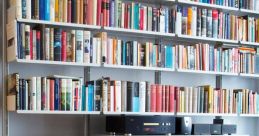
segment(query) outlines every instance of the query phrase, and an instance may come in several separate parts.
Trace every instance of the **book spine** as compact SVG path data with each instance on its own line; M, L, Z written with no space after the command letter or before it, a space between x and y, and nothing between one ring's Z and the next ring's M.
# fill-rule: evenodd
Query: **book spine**
M82 64L83 60L83 31L80 30L76 30L76 62L81 62Z
M67 88L67 80L65 79L61 79L61 85L60 83L61 87L61 91L60 89L61 95L60 94L61 99L61 110L64 111L66 110L66 92L68 91Z
M61 79L56 79L58 78L54 79L54 110L59 110L60 108L60 94L59 96L60 92L60 81L59 80Z
M213 10L212 13L212 37L214 38L218 38L218 11L217 10Z
M41 91L41 77L36 77L36 108L39 112L41 109L41 94L42 96Z
M67 32L64 30L62 30L61 35L62 39L61 37L61 61L62 61L66 62L67 60L66 61L67 55L67 50L66 52L67 46L66 48L67 44Z
M45 35L44 39L45 41L45 58L46 60L50 60L50 28L45 28L45 32L44 37Z
M46 96L47 94L46 95L47 91L46 89L47 81L46 77L42 77L41 80L41 84L40 82L41 86L41 110L46 110L47 108L46 104L47 102L46 98L48 97Z
M90 63L90 44L91 32L89 31L84 31L84 48L83 46L84 52L84 56L83 54L84 57L83 62L86 63Z
M61 29L57 28L54 28L54 61L61 61Z
M54 106L55 101L54 103L55 95L55 91L54 93L55 85L55 81L52 79L50 79L50 88L49 86L50 90L50 100L49 104L51 104L49 106L51 111L52 111L55 109Z
M174 111L175 107L174 108L175 104L175 87L173 86L169 86L169 93L170 91L169 96L169 112L174 112L175 110Z
M29 25L25 25L25 58L28 60L30 60L31 56L30 55L30 26Z
M145 112L146 111L145 107L146 108L145 106L146 104L146 82L140 82L139 85L139 111L141 112Z

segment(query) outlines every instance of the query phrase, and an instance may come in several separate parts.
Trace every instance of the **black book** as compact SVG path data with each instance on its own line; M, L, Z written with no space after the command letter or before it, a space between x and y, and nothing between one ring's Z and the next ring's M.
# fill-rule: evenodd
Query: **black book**
M130 81L128 81L127 84L127 111L131 112L133 110L133 106L132 108L133 104L133 93L134 83Z
M77 4L76 6L77 1L76 0L72 0L71 3L71 22L73 23L77 23Z
M57 61L61 61L61 29L57 28L55 28L54 31L54 60Z
M152 16L153 14L152 25L152 31L158 31L158 27L157 29L158 23L158 17L157 19L158 9L154 7L153 6L152 12L153 12Z
M23 102L22 104L23 100L23 94L22 96L23 92L23 79L19 79L19 93L17 97L19 97L19 106L17 106L17 110L23 110Z
M102 88L102 79L100 79L96 81L95 89L94 102L94 111L101 111L101 102Z

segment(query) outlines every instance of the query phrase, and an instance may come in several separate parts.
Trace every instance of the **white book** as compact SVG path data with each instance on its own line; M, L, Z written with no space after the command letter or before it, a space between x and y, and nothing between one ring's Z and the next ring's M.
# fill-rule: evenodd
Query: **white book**
M114 91L115 95L115 102L116 100L115 107L115 112L121 112L121 81L117 81L116 79L115 84L115 90L114 88L115 92Z
M109 99L108 102L109 100L108 104L109 102L108 108L110 112L113 112L114 110L114 85L111 85L110 88L108 98Z
M147 29L148 31L152 31L152 7L148 7L148 9L147 13L148 11L147 16L147 21L148 19L147 24Z
M185 88L184 91L184 101L185 99L184 104L184 109L183 109L185 113L188 113L189 111L188 104L189 106L189 87L183 87Z
M73 109L73 103L72 105L73 101L73 84L72 79L68 79L65 81L67 81L66 96L66 110L68 111L72 111Z
M26 81L25 84L25 104L24 104L25 106L25 110L28 110L28 91L29 93L28 87L29 89L28 85L28 81Z
M46 87L47 81L46 77L42 77L44 78L41 78L41 102L42 102L41 106L41 110L46 110Z
M124 28L124 24L125 16L124 17L125 13L125 3L122 3L121 6L122 6L121 13L121 27Z
M132 14L131 19L131 29L135 29L134 26L134 17L135 19L134 14L134 7L135 3L133 2L132 2L131 9L131 16Z
M81 62L82 64L83 60L83 31L81 30L76 30L76 62Z
M103 63L105 63L107 60L107 33L103 32L102 34L101 32L101 41L102 39L101 44L101 60L99 60Z
M26 19L31 19L31 0L26 0Z
M116 52L117 58L117 63L115 64L120 65L121 65L121 43L122 41L121 40L117 40L117 54Z
M67 90L66 92L67 86L67 80L65 79L61 79L61 110L66 110L66 94Z
M50 21L53 22L55 21L55 0L50 0Z
M96 39L99 39L94 37L93 39L92 48L92 53L93 51L92 57L93 63L97 63L96 59L97 55L96 57L98 43L97 41L99 41Z
M176 19L175 32L176 34L181 35L182 27L182 13L181 12L177 12L176 15Z
M146 82L139 82L139 112L145 112L145 108L146 98Z
M84 37L83 35L84 39L83 37L84 40L83 45L84 43L83 47L83 51L84 53L83 58L84 56L83 61L85 63L90 63L90 44L91 32L89 31L84 31Z
M17 19L23 18L22 17L22 1L20 0L15 0L15 3L14 3L16 7L16 15Z
M125 81L121 81L121 111L123 112L127 111L127 82Z
M37 95L36 97L37 93L37 80L36 82L37 78L36 77L32 77L31 80L30 95L31 96L30 99L30 105L31 103L30 108L32 110L37 110Z
M149 54L149 49L150 43L148 42L146 42L145 53L145 64L146 62L145 66L148 67L149 67L149 59L150 61Z
M165 33L165 9L164 8L160 8L160 23L159 21L160 28L160 32Z
M143 6L144 10L144 14L143 25L143 30L146 31L147 29L147 20L148 22L147 17L147 7L145 6Z
M191 30L192 36L196 36L197 30L197 7L193 6L192 9L192 17Z
M50 79L47 79L46 82L46 110L50 110Z
M103 81L102 86L103 86L102 89L102 111L104 112L108 111L108 86L109 88L108 83L108 79L103 79L102 83Z
M85 107L86 105L85 110L88 111L89 111L88 106L88 87L85 87L86 94L85 99Z
M93 15L93 25L96 25L97 23L97 0L93 0L93 6L92 4L93 8L93 13L92 11Z
M36 77L36 110L40 111L41 109L41 77Z
M97 50L96 55L96 62L97 64L101 64L101 46L102 48L101 42L101 38L97 38L97 43L96 52Z
M189 95L188 93L189 97L189 99L188 97L189 101L188 107L189 109L188 108L189 113L193 113L193 109L192 111L193 105L192 107L193 101L193 88L191 87L189 87Z
M44 38L45 42L44 41L45 45L45 54L46 58L44 59L49 60L50 60L50 45L49 47L50 43L50 28L45 28L45 40Z
M133 66L138 66L138 42L137 41L133 41Z

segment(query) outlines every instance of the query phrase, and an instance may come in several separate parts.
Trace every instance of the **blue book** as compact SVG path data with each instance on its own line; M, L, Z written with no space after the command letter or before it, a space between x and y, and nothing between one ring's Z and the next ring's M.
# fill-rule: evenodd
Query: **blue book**
M138 82L134 82L133 94L132 105L132 111L135 112L139 112L139 83Z
M114 12L115 8L115 4L114 0L111 0L110 3L110 16L111 14L109 21L110 19L110 24L109 22L111 28L112 27L116 27L115 24L114 19L115 21L114 17L115 18L114 14L115 10Z
M76 62L83 62L83 31L81 30L76 30ZM96 46L95 44L94 46Z
M166 57L165 58L166 62L165 65L166 63L165 67L168 68L172 68L172 47L170 46L166 46Z
M136 3L134 6L134 29L139 30L139 5L140 7L139 3Z
M54 92L54 110L59 110L60 108L60 104L59 106L60 102L59 104L60 100L60 94L59 96L60 92L60 83L59 85L60 82L58 78L55 79Z
M93 85L89 84L88 87L88 111L93 111L93 107L94 95L94 89Z
M122 52L123 50L122 55L122 65L126 65L126 58L127 48L127 44L126 46L127 42L123 42L122 47Z
M21 35L21 26L20 28L21 24L17 23L17 31L18 29L17 34L17 42L18 40L17 45L17 54L19 59L23 58L21 56L21 45L22 41L21 38L22 40Z
M157 66L156 63L156 59L157 51L157 47L156 46L158 45L153 45L153 60L152 58L153 64L152 62L153 65L151 66L156 67Z
M165 32L168 33L169 31L169 10L166 6L165 8Z
M82 105L81 110L84 111L86 110L86 102L85 104L86 98L86 89L84 85L82 85L82 90L81 88L82 92L81 95L82 93L81 103L81 107Z
M40 20L45 20L45 0L39 0L39 16Z
M55 28L54 31L54 61L61 61L61 29L57 28Z
M26 0L22 0L22 18L26 18Z
M44 5L45 3L44 7L46 8L44 8L45 16L45 20L49 21L50 19L50 0L45 0Z

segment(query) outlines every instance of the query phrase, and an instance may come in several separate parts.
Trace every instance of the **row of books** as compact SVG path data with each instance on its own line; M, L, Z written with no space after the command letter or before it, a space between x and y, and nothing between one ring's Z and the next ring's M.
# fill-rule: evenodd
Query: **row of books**
M39 2L36 0L35 3L30 3L30 0L24 0L21 7L29 5L27 8L21 8L22 18L32 19L30 18L62 22L66 22L81 23L93 25L98 25L131 29L154 31L169 33L173 33L207 37L211 37L215 38L237 40L240 33L245 33L245 27L248 27L247 36L254 40L248 40L252 42L258 41L258 25L254 19L254 23L245 25L239 25L238 16L216 10L205 9L203 8L198 8L194 6L184 6L178 5L170 7L151 7L143 4L132 2L122 2L119 0L90 0L86 3L83 1L74 1L68 0L64 1L60 1L49 0L40 4L43 0ZM52 11L42 13L41 11L52 10ZM254 32L254 35L250 35L249 31ZM32 7L31 12L29 7ZM31 13L32 15L27 15ZM246 19L247 23L248 19Z
M258 39L259 31L259 20L252 17L247 16L243 17L239 17L228 13L224 13L215 9L209 10L211 9L203 9L195 7L182 7L178 6L177 8L176 19L176 29L175 33L180 34L186 35L206 37L224 39L236 40L254 42L259 42L259 37Z
M259 19L255 19L254 17L244 16L246 17L239 17L238 20L238 31L239 35L238 36L240 41L256 42L257 44L259 41Z
M255 11L259 11L259 1L257 0L239 0L239 5L240 9L247 9Z
M238 2L240 1L236 0L191 0L191 1L203 3L219 5L230 7L233 7L238 8L239 7Z
M207 86L191 87L180 87L176 89L176 112L187 113L221 113L236 114L234 113L243 114L259 114L259 95L257 92L247 89L220 89L214 88L208 85Z
M8 87L8 94L17 94L17 110L47 110L54 111L52 110L69 111L93 111L116 112L155 112L200 113L227 113L232 114L236 113L243 114L259 114L259 94L249 89L217 89L209 85L193 87L182 87L171 85L166 85L152 84L146 81L142 82L112 80L108 77L99 79L94 81L88 81L84 84L81 78L64 77L60 76L42 77L32 77L29 79L20 79L18 73L9 75Z
M101 64L101 38L99 33L92 37L90 31L77 30L54 28L39 26L31 27L33 26L22 24L18 24L17 27L18 27L17 38L18 43L17 47L18 51L17 54L19 59L40 60L60 61L69 62L90 63L94 63Z

